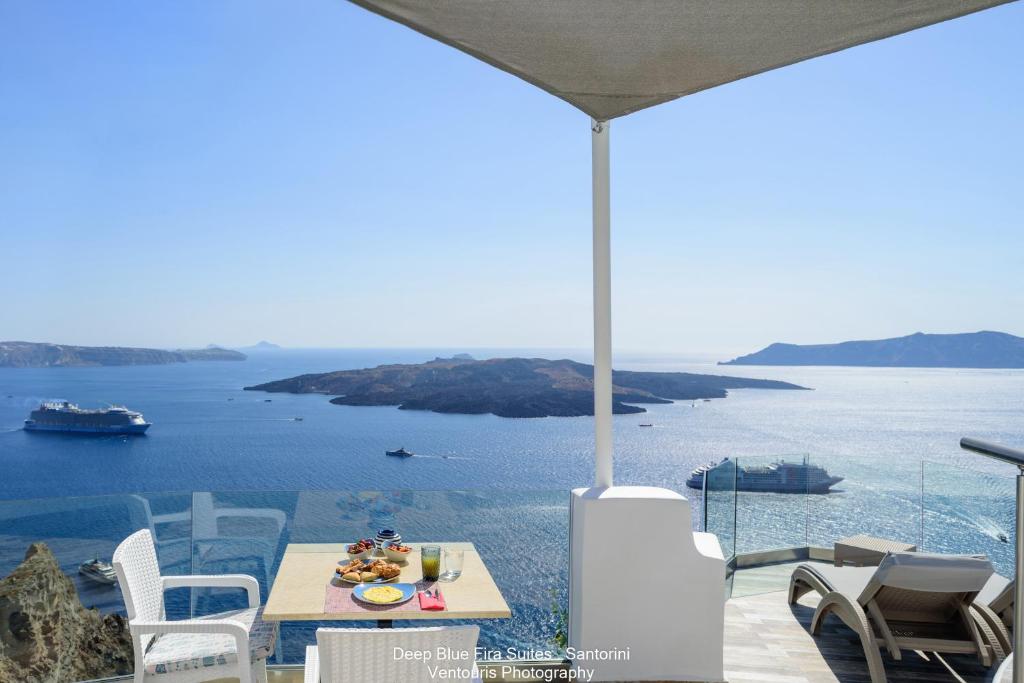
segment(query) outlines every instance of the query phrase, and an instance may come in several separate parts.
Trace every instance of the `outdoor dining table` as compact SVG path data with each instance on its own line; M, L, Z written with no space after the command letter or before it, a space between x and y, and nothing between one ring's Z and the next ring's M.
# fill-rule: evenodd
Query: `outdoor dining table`
M420 590L428 586L439 590L444 599L446 609L439 611L419 609L418 596L405 605L391 606L363 605L349 595L353 587L334 579L336 567L348 561L347 544L322 543L300 544L287 545L262 615L265 621L359 621L376 620L380 627L390 627L393 620L424 620L491 619L511 618L511 611L483 561L472 543L405 543L412 548L407 561L399 564L401 572L396 583L413 583ZM463 573L455 581L423 582L419 549L425 544L464 550Z

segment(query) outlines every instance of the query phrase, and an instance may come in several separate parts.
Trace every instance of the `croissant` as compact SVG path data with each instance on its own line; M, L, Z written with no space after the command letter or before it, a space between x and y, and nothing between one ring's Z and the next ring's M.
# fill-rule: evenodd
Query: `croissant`
M345 565L341 567L337 570L339 573L343 574L351 572L357 572L361 570L363 566L362 560L354 560Z
M388 579L398 576L401 570L398 564L392 563L386 563L374 570L383 578Z

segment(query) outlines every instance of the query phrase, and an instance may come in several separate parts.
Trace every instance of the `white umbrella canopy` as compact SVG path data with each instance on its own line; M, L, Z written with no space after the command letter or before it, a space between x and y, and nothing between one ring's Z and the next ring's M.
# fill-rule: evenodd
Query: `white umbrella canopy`
M1007 3L1014 0L350 0L356 4L438 40L534 84L588 114L592 118L593 160L595 477L596 487L612 487L612 395L608 120L756 74ZM1024 550L1017 548L1016 623L1024 622ZM1018 539L1024 536L1024 520L1020 508L1024 499L1024 473L1018 480ZM1018 658L1013 664L1012 682L1024 683L1024 668ZM1014 637L1015 652L1024 652L1024 627Z
M605 487L613 484L611 297L609 171L609 120L759 73L1010 2L1006 0L350 0L356 4L456 48L523 79L568 102L592 117L593 179L595 486Z
M604 121L755 74L1003 4L1012 0L351 0L356 4L403 24L513 74L572 104L598 121Z

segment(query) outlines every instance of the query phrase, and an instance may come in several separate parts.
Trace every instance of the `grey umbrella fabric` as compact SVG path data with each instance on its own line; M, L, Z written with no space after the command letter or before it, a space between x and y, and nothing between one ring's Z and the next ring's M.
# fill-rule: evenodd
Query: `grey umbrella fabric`
M1006 3L1013 0L351 0L356 4L403 24L513 74L561 98L598 120L604 121L755 74Z

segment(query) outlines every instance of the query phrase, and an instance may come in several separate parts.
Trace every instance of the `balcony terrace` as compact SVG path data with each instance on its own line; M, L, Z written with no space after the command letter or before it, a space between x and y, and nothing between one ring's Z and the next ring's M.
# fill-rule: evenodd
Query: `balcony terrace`
M204 681L202 667L224 666L242 678L260 680L265 659L270 681L298 681L303 661L313 671L310 647L339 610L328 609L334 567L309 580L326 593L321 611L280 622L275 645L248 655L254 616L277 584L289 546L353 542L381 528L399 529L407 542L471 543L508 608L458 620L479 627L482 673L516 681L525 667L541 680L580 672L562 658L570 649L633 648L631 661L595 665L598 680L663 680L743 683L989 681L1002 654L995 639L980 635L973 602L980 586L949 588L979 566L1015 577L1016 514L1012 481L1002 469L973 473L942 464L870 461L856 458L821 463L846 479L837 493L743 491L736 483L743 466L776 463L779 457L734 458L708 472L696 512L679 492L662 488L614 485L609 134L612 119L743 78L993 7L1003 0L932 0L928 2L822 3L650 2L640 3L411 2L356 0L358 4L542 87L585 113L592 143L594 331L594 487L574 490L203 491L0 502L0 646L0 679L76 681L121 674L146 665L146 680ZM931 639L947 649L971 646L982 656L946 655L904 646L902 659L881 653L885 674L868 671L876 639L898 654L895 640L920 636L888 633L881 600L866 597L862 625L879 631L862 639L832 615L814 637L809 626L820 597L812 591L790 606L786 590L794 565L807 560L827 568L836 542L859 533L889 539L968 567L942 590L914 587L907 571L875 593L918 594L928 619L940 612L933 595L953 596L963 638ZM193 648L148 661L179 622L201 635L222 627L235 650L205 651L206 638L183 639ZM91 559L115 557L118 585L83 577L81 565ZM345 626L412 626L394 613L377 622L368 610ZM230 610L251 613L248 625L225 617L206 629L193 621ZM148 581L135 602L129 571ZM400 631L367 628L368 640ZM514 111L494 129L520 124ZM219 588L205 575L227 575ZM414 625L432 624L423 610ZM364 671L388 658L379 654Z
M53 552L61 571L73 581L82 604L106 614L125 614L124 600L117 587L98 584L77 573L78 564L93 557L109 558L118 542L137 528L150 529L156 537L162 571L167 575L248 574L256 578L265 604L289 545L341 541L366 535L367 529L386 525L400 529L406 539L439 538L473 542L511 609L512 619L471 620L481 626L480 647L497 652L509 648L548 652L548 657L483 661L484 680L527 680L526 671L536 671L540 681L571 671L561 652L572 627L569 578L570 499L566 491L405 491L375 492L325 491L278 492L266 491L147 494L0 502L0 574L8 574L19 564L28 546L41 541ZM842 683L871 680L858 636L836 617L827 618L821 633L812 637L809 626L820 597L811 591L790 607L786 592L793 569L802 562L831 565L834 541L857 532L903 540L928 552L985 554L1004 575L1013 575L1013 481L997 471L982 472L924 462L915 471L879 479L855 459L813 459L847 480L832 494L753 493L735 490L735 470L781 458L740 458L729 459L707 474L705 491L693 492L701 528L716 534L727 563L724 652L725 679L731 683L777 682ZM995 672L972 656L905 651L901 662L882 654L888 681L990 681ZM277 649L269 663L270 681L300 680L305 647L315 639L316 622L283 623ZM182 619L241 606L238 597L223 589L193 588L166 592L167 617ZM864 512L873 500L875 515Z

